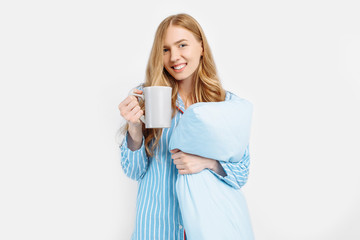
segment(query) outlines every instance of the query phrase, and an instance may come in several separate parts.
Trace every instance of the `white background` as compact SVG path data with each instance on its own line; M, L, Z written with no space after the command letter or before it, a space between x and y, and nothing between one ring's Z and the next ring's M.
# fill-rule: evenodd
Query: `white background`
M156 28L163 19L172 14L185 12L196 18L202 26L209 41L224 88L254 103L254 110L251 141L251 171L249 180L243 189L247 199L256 239L261 240L315 240L360 239L360 151L360 109L360 9L357 1L321 1L317 0L287 1L141 1L120 1L98 0L26 1L7 0L0 2L0 122L0 195L0 239L71 239L102 240L129 239L133 229L137 183L126 177L121 169L118 146L114 139L121 122L117 106L126 96L130 89L144 80L146 65Z

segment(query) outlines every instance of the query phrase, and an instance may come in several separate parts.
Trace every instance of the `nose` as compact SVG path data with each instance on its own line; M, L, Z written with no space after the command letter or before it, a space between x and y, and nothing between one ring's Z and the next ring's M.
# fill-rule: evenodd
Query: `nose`
M171 62L175 62L180 59L180 55L178 51L175 49L171 51L171 60L170 58Z

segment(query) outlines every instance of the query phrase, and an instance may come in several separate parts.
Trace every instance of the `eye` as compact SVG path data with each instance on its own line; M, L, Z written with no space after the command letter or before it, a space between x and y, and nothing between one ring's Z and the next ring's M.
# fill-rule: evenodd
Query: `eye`
M164 48L163 51L163 53L165 53L169 50Z
M178 46L183 47L187 46L187 44L181 44Z

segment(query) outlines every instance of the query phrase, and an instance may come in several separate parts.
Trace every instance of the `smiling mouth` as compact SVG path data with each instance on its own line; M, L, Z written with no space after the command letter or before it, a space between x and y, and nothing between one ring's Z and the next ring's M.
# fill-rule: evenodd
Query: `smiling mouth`
M184 69L187 64L185 63L186 64L182 64L175 66L170 67L173 68L175 72L178 72Z

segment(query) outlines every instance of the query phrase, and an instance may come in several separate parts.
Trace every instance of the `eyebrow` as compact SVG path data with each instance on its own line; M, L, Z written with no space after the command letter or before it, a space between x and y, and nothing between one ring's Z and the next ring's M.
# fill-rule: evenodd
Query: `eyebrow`
M172 45L175 45L179 43L185 41L189 41L186 39L182 39L177 41ZM164 47L167 47L165 44Z

